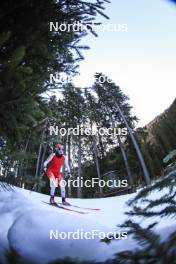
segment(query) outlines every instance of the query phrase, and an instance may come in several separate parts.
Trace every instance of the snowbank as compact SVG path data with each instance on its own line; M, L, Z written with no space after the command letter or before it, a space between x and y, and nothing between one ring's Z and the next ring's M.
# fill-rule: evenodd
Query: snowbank
M84 234L87 233L92 234L92 230L96 230L96 234L102 232L106 233L115 231L123 233L126 230L120 230L117 225L122 224L127 217L124 212L128 210L126 203L129 199L133 198L135 194L126 195L117 197L97 199L70 199L69 203L85 207L100 208L100 211L95 211L78 209L88 213L82 215L77 213L64 210L53 207L42 202L48 202L49 198L48 196L17 188L14 191L1 191L0 194L1 199L0 204L0 262L5 263L4 254L4 250L13 249L28 261L29 260L36 264L47 263L56 259L63 259L68 256L73 259L86 260L92 260L103 261L113 257L115 253L125 250L132 250L138 246L129 236L127 239L121 239L108 244L100 242L100 237L96 236L88 239L84 237L80 238L80 233ZM169 218L167 222L161 221L158 232L162 231L165 238L171 230L176 226L173 220ZM62 233L62 238L56 236ZM148 224L148 220L145 222L142 224ZM169 232L168 226L171 227ZM57 199L59 203L60 198Z

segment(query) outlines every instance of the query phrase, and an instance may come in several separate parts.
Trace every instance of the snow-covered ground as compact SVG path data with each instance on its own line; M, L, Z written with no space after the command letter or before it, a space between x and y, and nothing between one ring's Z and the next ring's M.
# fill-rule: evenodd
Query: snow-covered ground
M123 212L130 210L125 203L137 194L132 194L110 198L92 199L69 199L68 201L72 204L84 207L100 208L100 211L96 211L74 208L74 209L86 212L86 214L81 214L56 208L46 204L49 200L49 196L28 191L23 189L15 188L14 191L10 191L0 190L0 262L5 263L4 252L9 249L13 249L26 259L38 264L44 264L54 260L69 257L73 259L86 260L94 260L103 261L113 257L115 253L126 250L132 250L138 246L130 236L127 236L127 239L122 238L108 244L101 242L98 235L93 236L92 230L96 230L94 233L101 235L110 232L119 232L119 235L126 231L116 226L122 223L128 218ZM176 226L174 219L162 220L158 219L160 222L157 228L157 232L162 233L164 238L170 234ZM87 231L92 235L89 239L76 236L81 234L85 235ZM147 225L149 221L140 220L143 225ZM154 198L160 195L155 193L150 197ZM63 235L57 239L57 234ZM56 201L60 202L59 196Z

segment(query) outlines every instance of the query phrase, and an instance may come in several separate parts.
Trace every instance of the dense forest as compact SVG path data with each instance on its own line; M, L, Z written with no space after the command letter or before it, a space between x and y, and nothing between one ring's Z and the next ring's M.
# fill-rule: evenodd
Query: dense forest
M138 117L132 115L130 101L117 84L103 73L96 72L93 87L76 87L70 81L63 83L50 82L50 75L56 73L60 76L63 72L69 79L77 74L79 70L79 62L84 59L81 51L90 47L80 45L80 40L88 34L92 34L92 37L97 36L91 25L100 24L96 20L97 13L108 19L104 11L104 4L109 1L97 1L93 3L85 1L69 1L60 1L23 1L16 3L12 1L1 1L0 26L0 101L0 141L1 179L17 185L31 189L34 183L38 182L38 191L49 192L45 177L41 177L43 169L43 162L59 142L63 144L74 178L80 178L89 179L93 177L114 177L120 179L127 179L130 186L139 186L159 177L163 172L164 167L163 158L176 147L174 135L176 131L174 120L176 116L176 102L170 108L150 124L143 128L137 128ZM76 21L80 21L87 26L88 31L62 31L54 32L50 31L48 21L61 23L65 22L70 23ZM102 190L92 189L88 191L80 188L76 191L72 189L72 195L89 197L102 194ZM114 133L98 133L90 134L80 133L81 129L92 129L101 128ZM79 135L55 133L56 129L64 131L78 127Z
M123 263L176 263L176 238L175 223L170 222L176 215L176 192L175 188L176 180L176 100L162 113L144 127L139 127L138 118L135 114L128 95L120 88L121 83L116 83L104 72L97 68L94 74L94 83L89 87L77 87L72 80L79 74L79 66L84 57L84 51L92 48L80 43L88 34L93 38L97 38L96 26L100 25L100 18L109 19L106 13L106 6L110 4L110 0L1 0L0 5L0 186L1 208L0 256L6 261L2 263L37 263L35 252L40 253L42 263L89 263L76 261L69 258L64 259L61 251L65 249L65 256L69 257L71 247L79 255L92 251L100 255L98 248L102 246L102 256L105 251L104 242L110 247L112 243L117 243L118 252L113 259L108 260L106 264ZM115 240L116 236L97 241L92 240L90 244L78 243L73 241L55 245L55 252L52 247L47 232L47 238L42 234L53 224L61 230L74 230L78 227L86 227L98 228L100 223L105 226L112 219L114 224L109 228L116 230L123 228L128 231L129 239L125 241L122 248ZM50 191L49 181L44 170L44 162L49 155L54 152L58 143L64 145L64 153L67 157L71 173L63 169L64 179L69 174L80 184L76 187L71 185L66 188L66 197L61 195L63 203L51 202L54 195ZM114 180L121 182L126 181L128 186L107 186L95 185L88 189L80 183L94 178L105 181ZM64 30L60 28L51 31L51 25L72 25L80 21L85 28ZM53 254L59 253L59 259L51 262L47 262L45 256L48 252L53 259ZM28 262L28 255L23 252L30 252L35 262ZM71 203L63 204L68 196ZM72 198L93 198L91 199L73 199L73 205ZM56 196L60 195L60 190L57 190ZM23 247L29 251L20 251ZM161 227L155 229L162 222ZM21 248L18 243L23 243ZM50 196L43 196L50 193Z

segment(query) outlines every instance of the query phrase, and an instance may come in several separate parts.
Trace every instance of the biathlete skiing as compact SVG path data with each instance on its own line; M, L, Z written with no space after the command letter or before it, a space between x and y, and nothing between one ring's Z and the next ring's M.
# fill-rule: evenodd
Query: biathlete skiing
M68 160L66 156L64 154L64 149L62 145L60 144L59 144L56 146L55 153L52 153L44 163L44 170L46 173L50 181L50 183L57 183L54 185L60 186L62 200L62 204L65 205L71 205L66 201L65 192L65 187L64 180L62 174L62 167L65 165L67 172L68 177L66 178L69 179L71 177L70 168L68 164ZM55 204L55 196L56 186L54 186L50 184L50 204Z

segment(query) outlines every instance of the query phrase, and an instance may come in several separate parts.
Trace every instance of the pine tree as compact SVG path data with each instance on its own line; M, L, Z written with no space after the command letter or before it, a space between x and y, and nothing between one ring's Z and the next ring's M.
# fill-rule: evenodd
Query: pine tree
M127 204L131 207L131 211L127 212L127 215L129 215L131 220L127 220L121 227L128 228L128 231L137 242L140 247L134 251L125 251L117 254L117 260L121 263L175 263L176 257L176 231L171 232L165 240L163 241L162 237L153 229L157 227L158 221L155 220L155 216L165 219L166 223L169 217L176 217L176 203L175 199L176 195L175 187L176 181L176 171L173 171L165 177L157 181L152 185L140 191L133 200L132 200ZM133 216L143 218L147 219L151 218L150 224L146 227L144 227L140 224L133 220ZM156 199L149 198L152 192L156 192L161 195ZM167 192L163 191L167 189Z

